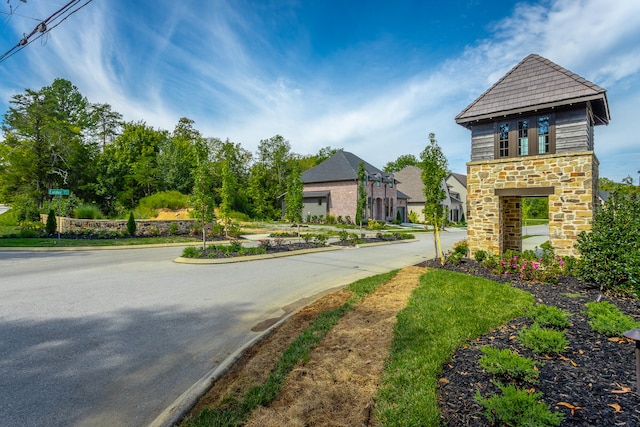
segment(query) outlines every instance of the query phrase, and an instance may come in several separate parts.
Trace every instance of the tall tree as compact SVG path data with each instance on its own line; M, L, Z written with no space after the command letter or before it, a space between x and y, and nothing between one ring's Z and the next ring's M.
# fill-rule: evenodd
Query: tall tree
M188 194L191 190L193 186L193 172L197 166L198 158L206 158L208 154L205 142L199 131L193 127L195 122L187 118L181 118L170 137L166 139L162 145L157 159L159 174L163 189L168 190L176 190L184 194Z
M95 169L93 165L96 153L95 146L89 142L84 133L90 126L87 101L69 81L62 79L55 79L51 86L44 87L38 91L27 89L24 94L19 94L12 97L9 110L5 113L2 128L4 135L0 151L3 166L0 170L0 195L9 201L15 198L33 201L40 209L48 196L48 189L55 187L69 188L75 192L85 191L88 183L92 180Z
M419 166L419 162L417 158L413 155L409 154L405 154L398 157L395 161L391 161L387 163L383 169L384 173L393 173L397 172L401 170L407 166Z
M269 139L260 141L257 156L257 161L252 168L251 172L249 188L255 212L259 217L267 219L275 219L281 216L278 204L278 197L286 192L287 178L295 158L291 152L290 144L281 135L277 135Z
M303 185L301 173L297 165L293 167L287 187L287 191L285 195L285 218L292 223L300 222L302 221L303 199Z
M228 192L229 199L228 203L231 210L247 213L251 211L248 200L248 193L250 169L253 159L253 155L239 144L234 143L228 139L225 141L215 138L209 138L207 141L209 152L209 157L213 164L213 172L214 186L221 189L223 185L222 179L225 173L227 167L230 175L233 179L227 182L231 185ZM222 192L216 200L217 203L221 203ZM246 191L239 191L241 189Z
M102 151L103 151L107 144L112 142L118 134L122 128L123 118L121 114L113 110L110 104L92 104L90 107L90 117L94 135L101 145Z
M193 207L193 213L195 217L199 219L201 223L202 233L203 250L206 249L206 225L215 219L214 205L215 206L213 193L214 189L212 185L211 163L207 160L199 162L195 172L193 189L192 190L190 200Z
M433 226L434 232L434 244L436 255L440 260L444 265L444 256L441 245L440 238L440 230L446 220L447 210L443 203L446 197L446 193L443 187L444 180L446 179L448 172L447 160L438 144L434 133L429 133L429 143L425 148L420 155L421 159L420 166L422 170L421 175L425 200L425 205L424 212L427 223Z

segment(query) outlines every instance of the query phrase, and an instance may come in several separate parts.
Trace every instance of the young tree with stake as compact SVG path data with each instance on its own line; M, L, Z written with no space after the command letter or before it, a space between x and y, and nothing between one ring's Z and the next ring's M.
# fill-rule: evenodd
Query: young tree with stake
M424 213L427 224L433 225L434 231L434 243L436 255L440 260L441 264L445 262L440 239L440 230L443 226L446 220L447 210L443 203L446 197L446 193L443 187L443 182L446 178L448 173L448 167L446 158L438 144L434 133L429 133L429 143L420 155L420 166L422 170L421 174L425 199L425 204Z

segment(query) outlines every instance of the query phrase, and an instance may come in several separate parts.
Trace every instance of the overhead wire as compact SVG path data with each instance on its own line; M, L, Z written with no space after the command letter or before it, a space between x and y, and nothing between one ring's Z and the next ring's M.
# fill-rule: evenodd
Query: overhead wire
M58 26L70 16L74 14L92 2L92 0L85 0L83 4L74 9L72 9L84 0L71 0L73 1L70 1L47 18L38 23L34 29L28 34L24 34L23 38L14 46L6 52L0 56L0 63L9 58L33 42L37 40Z

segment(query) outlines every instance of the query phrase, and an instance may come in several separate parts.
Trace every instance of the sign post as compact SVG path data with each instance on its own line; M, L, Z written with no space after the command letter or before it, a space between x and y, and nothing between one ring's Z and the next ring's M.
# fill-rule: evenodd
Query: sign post
M56 195L58 199L58 217L60 217L61 201L61 196L66 195L64 196L68 196L70 193L70 189L49 189L48 192L49 195ZM58 228L58 244L60 241L60 227L56 227Z

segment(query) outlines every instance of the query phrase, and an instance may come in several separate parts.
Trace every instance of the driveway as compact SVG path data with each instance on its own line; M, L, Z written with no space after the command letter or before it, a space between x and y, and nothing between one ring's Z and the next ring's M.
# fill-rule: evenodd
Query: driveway
M421 234L417 242L303 255L277 259L225 265L186 265L171 262L181 253L181 248L129 249L102 251L51 252L0 252L0 390L0 418L2 426L132 426L147 425L192 385L218 366L236 350L259 335L250 329L266 320L278 318L321 294L364 277L415 264L433 256L432 235ZM444 248L465 237L465 231L443 233Z

